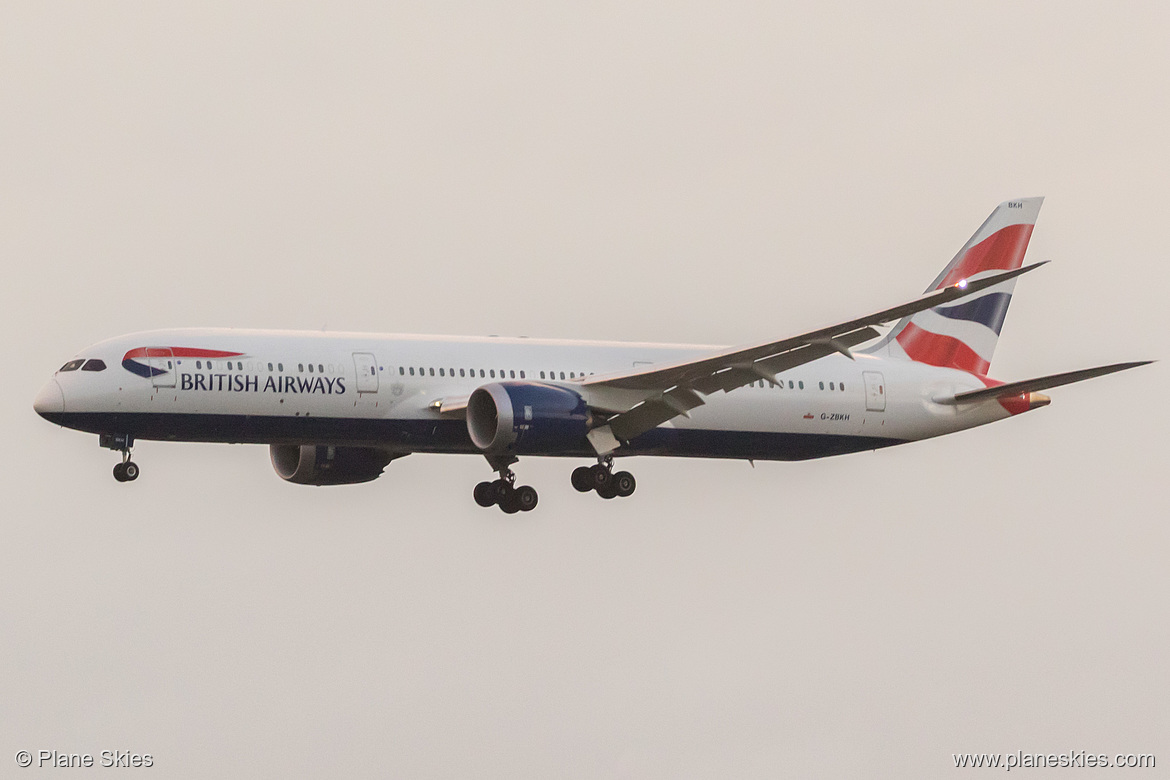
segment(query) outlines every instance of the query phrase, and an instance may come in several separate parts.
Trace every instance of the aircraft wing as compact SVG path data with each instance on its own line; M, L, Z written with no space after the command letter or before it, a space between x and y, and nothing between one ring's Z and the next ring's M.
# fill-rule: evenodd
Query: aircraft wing
M974 403L986 400L1010 397L1052 388L1069 384L1148 364L1154 361L1138 361L1108 365L1009 383L983 389L959 393L954 396L935 400L939 403L951 405Z
M721 390L726 392L762 379L775 383L777 374L836 352L852 357L850 348L878 336L875 326L944 304L1026 273L1043 264L1037 263L970 281L965 281L928 293L915 300L862 317L781 340L736 348L687 361L652 366L616 374L588 377L579 385L587 403L597 411L614 413L605 424L590 430L589 439L599 455L608 454L627 441L703 404L702 396Z

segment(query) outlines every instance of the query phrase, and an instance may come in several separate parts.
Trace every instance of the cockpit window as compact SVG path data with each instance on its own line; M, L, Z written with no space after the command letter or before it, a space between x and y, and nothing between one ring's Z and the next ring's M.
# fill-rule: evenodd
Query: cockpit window
M58 370L62 372L73 371L81 367L85 361L81 359L69 361Z
M82 366L81 371L102 371L106 369L106 364L101 359L90 359Z

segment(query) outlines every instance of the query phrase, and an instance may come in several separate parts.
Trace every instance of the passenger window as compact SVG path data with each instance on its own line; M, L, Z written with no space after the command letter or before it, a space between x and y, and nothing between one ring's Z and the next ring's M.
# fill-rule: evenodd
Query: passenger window
M824 386L824 382L822 381L820 382L819 383L819 389L823 391L825 389Z
M308 367L308 372L310 373L314 373L314 368L313 364L309 364Z
M575 372L570 372L569 375L570 379L575 378Z
M410 367L409 372L410 375L413 376L415 375L415 371L414 367Z
M322 364L318 364L318 372L323 373L324 371L323 365Z
M445 376L445 370L442 368L439 369L439 375L442 376L440 377Z
M278 363L277 365L278 369L278 372L283 372L283 365L282 363Z
M798 388L802 390L804 389L804 384L802 380L798 382Z
M491 370L490 371L490 376L491 378L495 378L495 370L493 369Z
M83 371L101 371L106 369L106 365L101 359L90 359L84 363L81 369Z
M460 370L459 368L459 375L461 378L465 376L465 370L461 368Z
M520 378L522 379L526 378L524 369L523 371L522 369L520 372Z
M540 372L540 377L541 379L545 379L546 378L544 370Z
M512 370L509 372L510 378L515 378L515 372L516 371Z
M400 376L403 375L405 375L405 368L400 366L399 369Z
M268 363L267 366L267 370L270 372L274 371L273 370L273 365L272 363Z
M484 378L485 377L485 373L483 369L481 369L480 368L479 373L480 378Z
M79 369L85 363L84 359L79 359L70 361L63 365L59 370L61 372L73 371Z
M429 375L433 377L434 375L435 377L435 372L434 368L430 368L429 371Z
M560 372L560 379L563 380L567 377L565 377L565 372L561 371L563 372Z
M830 391L835 390L835 386L834 382L831 381L829 384L829 389L832 390Z
M198 359L196 365L197 369L202 369L202 365L201 361L198 361Z

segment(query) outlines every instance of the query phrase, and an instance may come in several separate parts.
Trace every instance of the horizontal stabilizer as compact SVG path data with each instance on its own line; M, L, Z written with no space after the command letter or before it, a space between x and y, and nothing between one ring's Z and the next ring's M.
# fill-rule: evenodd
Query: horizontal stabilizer
M960 393L952 397L943 399L935 399L937 403L956 405L1010 397L1057 387L1109 374L1148 364L1154 361L1137 361L1097 367L1004 384L993 387Z

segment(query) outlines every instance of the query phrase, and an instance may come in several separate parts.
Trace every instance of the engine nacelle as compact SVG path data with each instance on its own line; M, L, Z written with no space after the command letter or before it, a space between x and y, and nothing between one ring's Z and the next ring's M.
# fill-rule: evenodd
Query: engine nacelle
M358 447L337 447L322 445L275 445L270 445L270 458L275 471L284 480L298 484L317 485L353 484L371 481L381 475L386 465L394 458L395 454L381 449Z
M466 413L468 431L473 443L483 451L491 453L540 454L558 454L588 446L586 438L590 423L589 409L582 397L570 389L537 382L504 382L487 384L476 389L469 398Z

